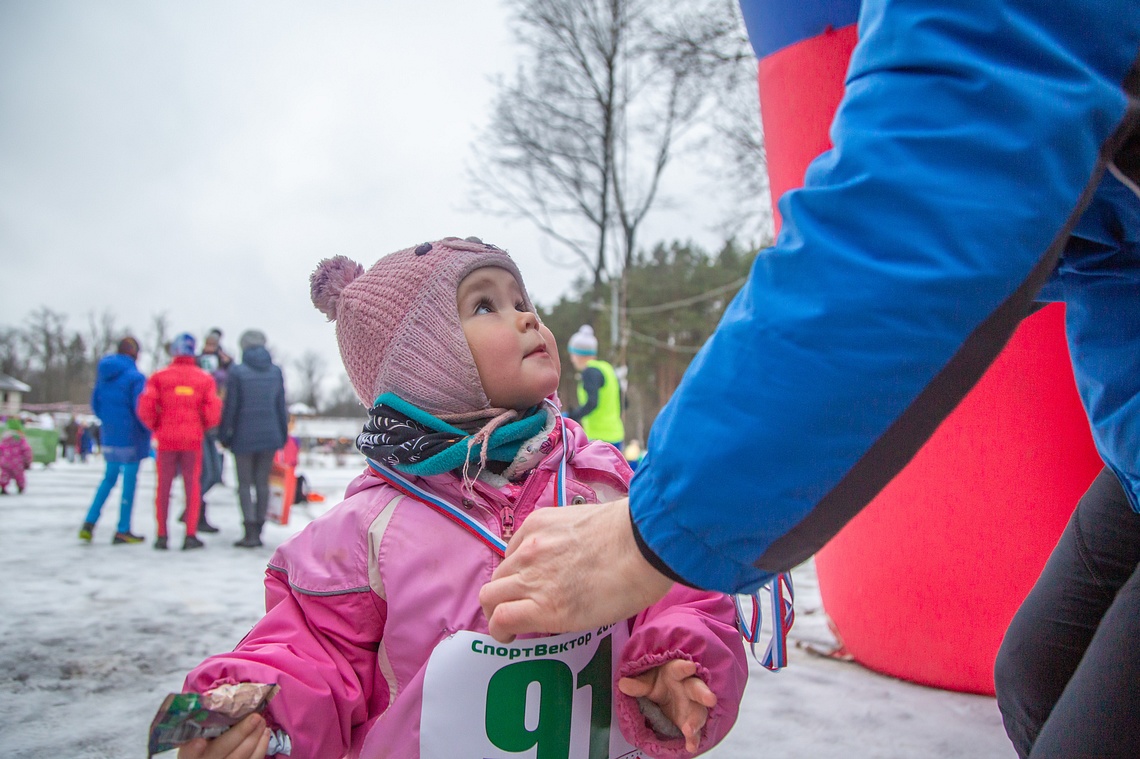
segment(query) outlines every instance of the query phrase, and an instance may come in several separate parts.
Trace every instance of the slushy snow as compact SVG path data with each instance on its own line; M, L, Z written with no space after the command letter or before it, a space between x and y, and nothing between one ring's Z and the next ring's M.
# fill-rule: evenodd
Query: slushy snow
M148 538L140 545L110 545L118 515L118 487L111 495L89 546L76 537L103 471L102 459L32 466L25 494L0 496L0 682L0 755L13 759L145 758L149 724L166 693L180 691L185 673L209 654L232 649L263 613L263 571L275 547L340 499L346 486L362 469L362 458L353 454L346 466L318 456L303 458L300 469L327 502L294 507L289 526L266 525L261 549L238 549L231 545L241 534L232 461L227 456L225 482L207 495L209 519L223 530L218 535L203 535L205 550L180 551L184 528L171 521L171 551L154 551L154 461L142 463L132 529ZM797 615L789 646L790 667L773 675L754 662L737 725L725 741L706 755L720 759L755 759L762 756L831 757L838 759L884 759L986 757L1009 759L1016 755L1005 737L995 699L928 688L872 673L857 664L811 655L802 644L826 651L835 645L821 606L813 565L809 562L794 570ZM181 482L176 480L171 503L172 521L182 510Z

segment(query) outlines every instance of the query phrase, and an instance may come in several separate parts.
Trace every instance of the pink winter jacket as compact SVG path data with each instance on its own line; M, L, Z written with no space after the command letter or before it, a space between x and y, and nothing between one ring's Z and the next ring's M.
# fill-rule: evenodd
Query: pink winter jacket
M421 698L426 666L436 644L456 631L488 632L477 595L501 559L452 520L401 493L367 471L350 483L344 501L284 543L271 558L266 574L266 614L232 652L211 657L187 675L184 690L201 692L227 682L277 682L282 688L268 708L269 723L288 732L292 743L291 759L334 759L344 757L415 759L419 754ZM675 657L697 662L699 674L718 698L702 734L700 753L718 743L734 724L747 677L744 649L735 624L735 608L730 598L677 585L659 602L629 621L630 632L617 677L635 675ZM416 479L416 484L466 509L499 535L506 520L520 524L534 508L554 505L553 479L562 453L557 431L540 445L541 462L528 474L513 505L503 493L479 480L473 498L466 497L456 476L445 475ZM605 502L627 493L630 470L621 455L609 444L588 442L577 424L566 422L572 452L567 465L567 500L577 503ZM682 738L662 739L647 724L635 700L622 694L613 683L615 721L628 741L652 757L688 757Z

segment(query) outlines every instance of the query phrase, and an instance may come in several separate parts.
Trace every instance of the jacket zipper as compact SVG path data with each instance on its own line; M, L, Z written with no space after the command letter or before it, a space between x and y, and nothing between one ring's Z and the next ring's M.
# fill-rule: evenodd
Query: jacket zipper
M501 530L501 536L504 541L509 541L513 534L515 521L514 514L514 510L510 505L506 505L500 510Z

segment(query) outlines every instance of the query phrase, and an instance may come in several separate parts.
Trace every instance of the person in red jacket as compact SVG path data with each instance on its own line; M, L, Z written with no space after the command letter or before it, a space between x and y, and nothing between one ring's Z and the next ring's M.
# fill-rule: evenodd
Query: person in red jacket
M186 534L182 549L202 548L204 544L196 537L200 511L200 475L204 437L207 430L219 424L222 406L212 376L195 365L195 341L192 335L183 332L169 344L173 363L149 377L138 401L138 417L153 433L157 442L157 489L156 494L157 536L154 547L163 550L168 548L167 526L170 492L175 475L181 471L186 497Z

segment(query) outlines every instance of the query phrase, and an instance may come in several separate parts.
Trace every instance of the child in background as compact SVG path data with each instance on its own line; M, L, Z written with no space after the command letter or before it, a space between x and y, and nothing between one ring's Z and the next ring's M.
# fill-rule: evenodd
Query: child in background
M336 324L341 356L358 397L370 405L370 418L357 442L370 467L348 487L345 500L279 547L266 572L267 612L233 652L210 657L186 677L185 691L203 692L230 682L276 683L281 688L264 715L252 715L213 741L197 739L179 749L180 759L246 759L288 749L293 757L481 757L529 750L575 757L621 756L688 757L719 743L734 723L748 673L732 602L728 597L676 585L658 604L613 627L498 644L490 637L478 598L516 527L537 507L610 501L627 493L630 470L619 453L606 443L589 443L576 422L561 419L555 395L561 371L554 337L539 321L514 263L504 251L475 239L447 238L390 254L367 271L341 255L321 262L311 279L313 303Z
M23 432L23 425L17 417L11 417L6 420L3 430L0 434L0 495L6 495L8 483L14 479L19 494L24 492L26 485L26 477L25 472L31 465L33 458L33 451Z

